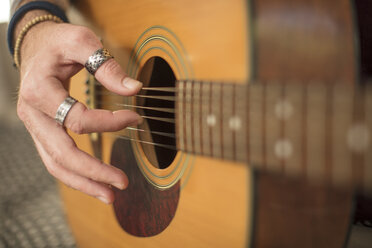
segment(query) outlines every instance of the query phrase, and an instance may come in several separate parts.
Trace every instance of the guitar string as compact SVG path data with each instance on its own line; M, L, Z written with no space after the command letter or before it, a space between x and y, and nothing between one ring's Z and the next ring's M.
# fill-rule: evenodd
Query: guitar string
M110 92L106 90L96 90L96 94L94 95L102 95L115 97L119 97L122 99L132 99L136 97L143 98L147 98L168 101L173 102L177 102L178 100L176 96L156 96L144 95L124 96ZM203 98L198 97L194 95L200 95L198 94L193 94L193 101L190 101L191 97L186 97L186 99L182 98L182 103L186 104L191 103L202 100L203 102L214 102L215 99L211 99L207 96L203 96ZM156 90L160 91L164 88L164 92L168 92L169 94L170 90L172 90L176 91L174 87L146 87L142 89L151 90ZM331 86L329 87L343 89L348 89L348 90L344 92L349 92L350 89L354 89L353 87L339 86L340 87ZM304 87L299 87L301 88L298 88L300 94L302 88ZM323 88L328 85L322 85L324 86L320 88ZM110 103L114 101L106 101ZM281 87L285 87L283 84L282 86L278 86ZM185 92L189 95L191 94L189 93ZM248 91L247 94L249 94ZM236 110L239 111L239 109Z
M131 141L133 141L145 144L157 146L172 150L178 151L177 147L167 144L157 143L143 140L135 139L131 138L127 136L114 134L110 133L104 133L110 136Z
M115 137L132 141L140 143L152 145L161 147L177 151L179 151L180 150L176 146L164 143L157 143L149 141L138 139L132 138L126 135L119 135L115 133L104 132L103 134L113 137ZM261 147L263 146L260 144L250 144L251 149L252 148L256 148Z
M171 114L175 114L177 113L176 109L170 108L154 107L150 107L139 105L135 105L118 103L109 101L96 101L97 104L104 104L108 107L125 107L124 109L132 110L132 108L139 109L152 110L154 111L167 113ZM117 109L115 110L119 110L121 109Z
M124 96L114 93L108 93L104 92L106 93L96 93L96 95L103 95L107 96L120 97L120 99L132 99L136 97L145 98L149 98L159 100L169 101L172 102L176 102L181 101L177 98L179 97L167 96L152 96L140 95L128 96ZM182 99L182 103L195 103L193 102L198 101L202 100L204 104L204 102L217 102L217 99L206 96L201 99L200 97L196 97L194 96L192 102L191 100L191 96L190 99ZM101 101L100 103L113 103L122 104L115 101L109 100L104 102Z
M175 113L175 109L169 108L154 107L150 107L134 105L118 103L112 103L117 106L121 106L130 108L134 108L154 110L160 112ZM154 131L150 131L137 128L127 127L127 130L137 131L150 133L167 137L175 138L175 133L169 133ZM156 91L161 92L166 92L168 93L175 92L178 90L174 87L144 87L140 90ZM176 147L171 146L163 144L145 141L132 139L125 136L116 136L118 137L127 139L148 144L159 146L170 149L177 150ZM158 96L136 95L135 97L151 98L161 100L176 101L175 97L169 96L166 97ZM174 123L174 119L168 118L164 118L149 116L142 116L142 118L171 123ZM103 95L116 96L123 97L123 96L103 90L96 90L98 93L98 95ZM105 102L99 101L98 104L106 104L109 102ZM98 83L94 84L96 85L103 86Z
M144 118L152 119L162 121L168 121L171 123L174 123L174 120L172 120L169 118L161 118L150 116L144 116ZM141 131L157 134L161 135L160 134L160 133L164 134L164 132L149 131L141 129L131 129L134 130ZM120 104L115 104L121 106L135 107L142 108L143 106L130 105ZM171 135L171 137L175 138L175 134L173 133L166 133ZM159 110L158 108L154 108L154 110ZM150 106L149 109L151 109ZM172 121L169 121L170 119Z
M154 116L145 115L141 115L141 113L134 111L134 112L139 113L142 118L152 120L163 122L170 123L174 124L176 118L169 118ZM143 108L160 112L164 112L169 113L168 110L164 111L158 110L161 108L155 107L155 108L132 105L128 105L131 106L133 108ZM123 108L121 108L113 110L114 109L110 109L110 111L127 110L132 110L130 107L122 109ZM108 106L120 106L125 105L127 104L122 104L112 103L112 104ZM102 103L103 102L100 102L98 103ZM173 111L172 111L173 113L175 112ZM108 103L106 102L105 102L104 103Z
M176 110L173 108L154 107L150 107L138 105L122 104L118 103L114 103L114 105L119 106L130 108L144 109L157 111L158 112L172 113L172 114L176 113ZM99 101L98 103L101 104L105 104L106 102Z
M135 131L149 133L161 136L172 138L176 138L176 137L175 133L166 132L154 131L146 130L138 128L131 127L127 127L125 130Z
M179 91L177 89L177 87L142 87L141 90L153 91L168 92L175 92Z
M355 85L344 82L336 84L308 80L307 82L300 83L293 83L296 81L290 82L263 82L253 81L246 83L237 83L231 84L233 83L216 82L212 83L208 81L187 81L190 82L206 85L208 84L212 84L216 86L219 85L219 86L238 85L244 87L249 87L267 85L271 85L271 87L288 88L286 87L294 88L298 88L301 92L301 89L309 87L311 88L315 87L316 89L317 87L323 91L325 88L344 89L348 91L353 90L359 90L366 91L366 90L370 91L372 88L370 85L372 85L372 81L359 85ZM141 90L148 91L155 91L171 93L176 93L179 91L179 87L175 86L173 87L142 87ZM100 87L95 90L98 91L105 91L109 92L105 87L105 86L100 83L95 83L92 85ZM155 83L160 85L163 83ZM181 80L176 82L182 82ZM89 85L89 83L85 85Z
M170 101L176 101L176 97L174 96L166 96L148 95L142 95L136 94L138 95L131 96L127 96L127 98L135 97L146 98L161 100ZM118 94L106 92L96 92L96 95L103 96L111 96L122 97L126 97Z
M157 112L175 113L175 109L170 108L152 107L119 103L114 102L110 101L97 101L98 104L106 104L110 103L114 105L119 106L130 108L145 109L159 111ZM142 140L134 139L124 135L116 135L109 132L109 135L128 140L141 143L148 144L161 147L168 149L174 150L178 150L176 146L172 146L168 144L158 143ZM146 130L137 128L127 127L126 130L131 131L137 131L150 133L158 135L164 136L175 139L176 138L175 133L167 133L163 132L151 131ZM140 97L144 98L148 98L160 100L171 101L176 101L176 96L160 96L138 95L134 95L136 96L126 97L127 98ZM157 87L149 88L151 87L146 87L141 90L150 90L164 92L176 92L177 90L172 87ZM165 118L150 116L142 116L143 118L157 121L161 121L171 123L175 123L174 118ZM96 90L97 95L104 95L108 96L125 97L111 92L105 91Z
M114 101L113 105L121 106L131 108L146 109L153 110L159 112L176 113L176 110L171 108L151 107L135 105L116 103ZM142 117L146 119L150 119L152 120L170 123L175 123L175 118L163 118L163 117L143 115ZM136 97L142 97L153 98L161 100L166 100L166 101L170 100L175 101L175 97L167 96L155 96L139 95L137 95L132 97ZM123 97L124 98L125 97L114 93L107 92L103 92L100 94L104 95L102 94L113 96ZM162 90L165 87L155 87L153 88L149 87L148 89ZM111 101L106 101L104 102L100 101L99 104L105 104L113 102ZM166 89L169 93L169 90L173 90L175 88L170 87L166 87ZM209 99L207 99L203 98L204 101ZM127 97L127 98L131 98L131 97Z
M167 118L159 117L149 116L145 116L141 115L141 117L145 119L158 121L163 122L174 124L175 124L175 118Z
M138 96L138 97L142 97L153 98L158 100L162 100L169 101L177 102L177 97L163 96L154 96L138 95L126 97L127 96L122 96L118 94L106 91L102 91L102 93L98 93L98 94L107 95L115 97L119 97L122 99L132 99ZM216 99L211 99L207 96L205 96L201 99L200 97L194 96L199 94L194 94L194 95L191 102L191 97L186 97L186 99L183 98L182 101L183 104L188 104L193 103L198 101L202 101L202 103L210 103L208 104L215 102ZM141 107L137 105L138 106L134 108L147 108L153 110L162 112L159 110L161 109L156 109L156 107L150 108L152 107ZM104 102L99 102L102 104L108 103L112 103L116 104L116 103L115 101L111 100ZM234 110L239 111L246 108L242 107L244 108L237 108ZM162 87L155 87L158 88L164 88ZM118 103L117 104L121 104L122 103Z
M172 146L168 144L160 143L156 143L148 141L140 140L131 138L127 136L117 135L115 136L117 137L137 142L141 143L154 145L156 146L160 146L164 148L175 150L177 150L175 146ZM152 131L136 128L129 127L125 130L132 131L137 131L150 133L165 136L176 139L175 133L168 133L162 132ZM158 111L162 111L162 108L154 108L135 105L123 104L113 103L114 105L119 106L123 106L131 108L143 108L150 109ZM143 116L144 118L151 119L159 121L163 121L167 122L174 123L174 120L170 118L163 118L151 116ZM111 103L111 101L107 101L105 102L99 102L102 103ZM169 108L165 108L165 112L166 112L170 109ZM121 95L116 95L119 96Z
M94 103L99 104L103 104L107 107L127 107L124 109L128 109L131 110L131 108L144 109L152 110L154 111L167 113L174 114L172 113L177 114L178 112L176 108L171 108L155 107L151 107L139 105L135 105L120 103L117 102L112 100L109 100L105 101L97 101ZM242 108L236 107L235 110L238 111L246 109L244 107L244 105ZM188 104L196 102L195 101L191 101L185 102L187 101L181 101L185 104ZM194 113L195 111L192 112L188 111L183 111L184 114ZM208 100L203 98L203 102ZM202 106L202 108L208 108L203 106ZM117 109L115 110L119 110L121 109ZM196 99L195 97L194 100ZM255 112L254 110L253 113Z
M161 92L174 93L178 92L178 88L176 87L142 87L141 90L150 91L157 91ZM97 86L105 88L105 86L99 83L94 83L94 86ZM97 91L99 91L102 89L97 89ZM156 84L160 84L162 83L158 83ZM89 83L88 85L90 85Z
M152 99L161 100L172 102L176 102L179 101L177 96L160 96L144 95L124 96L118 94L112 93L108 93L104 92L106 93L97 93L94 95L104 96L108 96L119 97L122 99L132 99L136 97L143 98L148 98ZM185 103L193 103L196 101L204 100L202 101L204 102L212 102L218 100L213 98L213 100L207 96L202 98L196 97L194 96L192 101L188 99L182 99L182 102Z
M131 138L127 136L117 135L110 133L107 134L112 135L116 137L136 142L162 147L168 149L174 150L178 150L176 146L173 146L168 144L156 143L148 141L135 139ZM148 109L163 112L167 112L168 108L163 109L159 107L149 107L136 105L132 105L112 102L116 105L120 106L132 108ZM135 131L146 132L170 137L171 138L176 138L174 133L167 133L163 132L151 131L135 128L127 128L128 131ZM172 101L176 101L176 97L164 96L155 96L139 95L128 97L126 98L141 97L145 97L149 98L156 97L155 99L161 100ZM174 119L169 118L165 118L150 116L143 116L143 118L150 119L158 121L163 121L171 123L174 123ZM166 92L176 92L175 88L169 87L163 90L161 89L165 87L158 87L150 88L148 87L143 90L154 90ZM114 93L110 93L107 91L101 91L102 95L106 94L107 95L120 97L124 98L126 97ZM99 102L102 104L110 103L113 101L106 101L104 102ZM207 101L206 97L202 97L204 101ZM183 99L184 104L191 101L186 101ZM173 89L175 91L169 91ZM175 109L173 113L176 113ZM100 92L99 90L96 91Z
M105 102L99 101L97 101L97 104L106 104L105 108L109 108L108 110L112 111L125 110L131 110L141 115L142 113L133 110L133 108L153 110L153 111L162 112L173 114L173 113L178 115L176 116L180 116L177 110L176 109L172 109L171 108L172 112L169 112L167 107L164 111L160 109L162 108L156 107L147 107L136 105L130 105L124 104L112 103L109 101ZM175 121L176 117L172 117L164 118L156 116L142 115L143 118L147 119L151 119L157 121L165 122L170 123L175 123ZM185 111L183 113L182 111L182 116L185 116L191 113L195 113L196 112ZM260 113L259 111L255 111L251 110L250 112L251 114L255 114ZM124 108L120 108L120 105L121 106L126 107ZM239 112L239 108L235 110ZM115 108L115 107L119 107L119 108ZM207 107L202 107L205 108Z
M97 93L94 95L105 96L119 97L122 99L132 99L138 96L138 97L143 98L149 98L158 100L162 100L172 102L176 102L178 101L177 97L169 96L147 96L141 95L127 96L123 96L118 94L112 93ZM181 102L186 103L195 102L193 101L183 100L183 101ZM203 101L208 101L209 99L210 98L207 97L203 98ZM199 100L199 98L194 98L195 100Z

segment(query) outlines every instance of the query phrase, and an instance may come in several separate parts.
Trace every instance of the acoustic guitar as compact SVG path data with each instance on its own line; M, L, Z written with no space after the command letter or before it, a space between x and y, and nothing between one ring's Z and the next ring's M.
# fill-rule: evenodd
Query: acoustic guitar
M372 191L372 91L367 79L371 76L371 38L366 30L372 23L367 11L372 7L368 1L280 0L203 0L168 1L152 0L125 1L113 0L78 0L75 6L102 37L105 44L129 75L142 81L145 87L134 97L124 97L108 92L95 80L84 72L77 75L71 84L71 94L92 108L119 109L131 109L140 113L146 119L142 125L128 128L119 132L85 135L71 134L80 148L125 171L131 181L125 191L115 190L116 199L113 208L60 184L61 192L69 222L79 247L345 247L347 243L352 218L355 191L368 196Z

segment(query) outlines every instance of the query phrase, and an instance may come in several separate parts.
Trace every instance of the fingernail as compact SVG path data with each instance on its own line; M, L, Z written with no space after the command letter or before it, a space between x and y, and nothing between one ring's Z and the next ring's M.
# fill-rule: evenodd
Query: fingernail
M142 88L142 83L134 79L129 77L125 77L123 81L124 88L125 87L131 89L140 90L138 89Z
M101 201L106 204L110 204L109 200L107 198L100 196L96 197Z
M124 190L126 187L124 184L120 183L112 183L112 185L121 190Z
M127 125L129 126L136 126L142 124L144 120L143 117L142 117L138 115L137 117L138 118L134 120Z
M143 117L139 116L138 117L136 124L138 125L142 124L144 120Z

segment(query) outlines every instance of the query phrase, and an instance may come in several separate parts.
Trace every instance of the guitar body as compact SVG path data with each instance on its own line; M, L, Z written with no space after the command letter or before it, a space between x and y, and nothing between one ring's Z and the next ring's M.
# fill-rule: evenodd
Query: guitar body
M161 148L147 144L142 144L133 140L151 140L153 144L160 143L155 137L131 132L126 141L114 135L102 134L99 140L100 154L103 160L124 170L128 175L130 182L127 191L115 191L116 199L113 207L105 205L97 200L60 185L61 192L70 225L79 247L317 247L341 247L346 243L352 215L352 192L337 190L326 185L306 183L302 180L286 180L277 176L256 171L246 164ZM211 1L162 1L152 0L130 1L103 1L83 0L77 2L77 7L104 38L104 44L132 77L138 78L150 87L175 87L174 81L181 79L196 79L211 82L231 82L239 84L258 80L296 81L317 80L331 82L337 80L357 83L356 51L353 41L352 5L346 0L331 4L321 0ZM71 95L83 102L87 100L84 83L87 75L82 71L71 82ZM140 104L132 100L103 94L100 98L100 108L115 109L114 104ZM79 147L89 153L98 155L91 136L71 134ZM159 126L150 121L145 121L143 128L162 128L166 130L179 130L177 119L175 124Z

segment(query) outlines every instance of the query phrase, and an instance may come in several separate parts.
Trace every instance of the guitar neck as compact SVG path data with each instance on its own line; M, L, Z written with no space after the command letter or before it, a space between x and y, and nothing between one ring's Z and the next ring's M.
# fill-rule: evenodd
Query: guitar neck
M349 86L318 84L289 84L267 83L233 84L211 83L192 81L178 81L177 85L176 120L177 126L177 145L178 149L189 153L245 163L260 169L308 179L324 181L333 185L353 185L368 191L372 191L372 150L371 141L372 119L372 91L371 87L360 88Z

